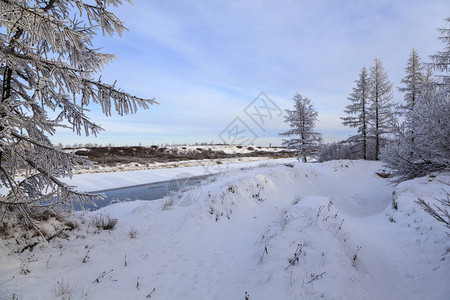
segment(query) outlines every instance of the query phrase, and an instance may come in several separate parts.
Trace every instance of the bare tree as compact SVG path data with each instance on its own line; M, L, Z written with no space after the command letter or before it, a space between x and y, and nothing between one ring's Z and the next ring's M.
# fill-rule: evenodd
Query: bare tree
M125 29L123 23L107 8L123 4L118 0L89 1L79 0L40 0L30 1L0 0L0 23L3 29L0 34L0 84L1 88L0 109L0 180L2 189L7 192L0 196L1 209L5 212L19 212L32 222L31 214L37 211L39 207L59 205L70 208L72 201L92 203L98 196L79 192L64 183L58 178L71 175L74 165L85 163L83 159L52 145L48 136L54 134L57 127L70 127L76 134L95 135L102 129L86 116L84 107L93 102L99 105L106 116L112 116L112 106L119 115L137 112L137 107L148 108L155 100L135 97L118 88L113 84L104 83L94 77L104 64L114 60L114 55L102 53L92 45L92 40L98 31L113 36L117 32L120 36ZM22 168L27 170L27 178L17 181L17 171ZM47 111L52 111L56 118L51 118Z

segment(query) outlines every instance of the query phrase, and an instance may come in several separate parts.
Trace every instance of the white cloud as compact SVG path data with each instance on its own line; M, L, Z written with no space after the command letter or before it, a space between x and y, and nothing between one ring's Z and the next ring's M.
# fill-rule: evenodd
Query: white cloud
M124 33L124 37L111 40L98 38L99 45L105 46L107 52L117 53L120 58L105 69L104 79L112 81L117 77L120 86L141 96L156 97L160 103L149 111L130 118L111 121L109 138L116 139L112 133L117 132L117 140L123 139L122 132L136 128L134 134L143 138L153 134L156 139L170 138L184 131L186 139L216 137L214 132L225 126L246 107L260 91L264 91L284 109L292 107L291 98L297 92L311 99L319 112L320 123L317 127L323 130L325 138L345 138L349 131L340 125L340 116L362 65L372 66L374 57L381 57L395 88L399 83L411 48L416 48L424 59L444 46L437 39L435 28L442 26L449 7L447 1L405 1L362 1L255 1L156 1L136 0L134 7L125 4L116 11L131 31ZM283 127L281 121L271 128ZM396 91L397 99L402 96Z

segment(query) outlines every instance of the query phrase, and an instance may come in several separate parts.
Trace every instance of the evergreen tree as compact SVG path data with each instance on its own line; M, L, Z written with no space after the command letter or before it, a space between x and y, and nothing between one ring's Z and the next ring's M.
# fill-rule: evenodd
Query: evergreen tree
M348 98L352 103L352 104L346 106L344 112L349 116L341 118L343 121L343 125L351 127L356 127L358 134L349 138L349 140L357 146L361 148L363 159L367 159L368 122L369 120L368 113L369 91L369 79L366 67L362 68L359 78L356 82L356 87L353 88L353 91Z
M307 162L307 157L315 157L319 150L322 139L320 134L314 131L315 123L317 120L318 113L314 108L311 100L297 93L293 98L294 102L294 110L286 110L287 116L285 116L285 122L288 123L291 129L283 133L280 133L281 136L299 136L288 140L283 140L283 145L290 149L298 149L298 160L302 159L303 162Z
M375 160L378 160L381 146L384 139L384 136L392 131L393 112L392 111L393 106L391 102L393 97L392 92L392 84L388 79L387 73L384 68L380 59L376 58L375 60L375 64L370 70L370 75L369 82L370 90L369 94L370 104L369 112L371 127L371 133L375 141Z
M418 54L416 50L413 48L405 70L407 75L400 82L405 86L399 88L400 91L404 93L404 98L405 104L399 107L405 113L413 110L415 102L416 102L419 96L422 86L426 81L428 76L424 75L424 67Z
M93 102L101 106L104 114L111 116L111 105L121 115L135 112L138 107L148 108L154 101L133 96L110 84L104 83L94 77L95 73L101 70L102 66L113 59L114 55L102 53L92 45L92 40L98 30L113 37L114 33L121 34L125 28L123 23L107 8L120 5L120 0L89 1L77 0L48 0L24 1L0 0L1 24L3 29L0 35L0 168L0 184L4 192L1 196L0 203L3 213L18 212L32 223L33 214L38 212L41 206L51 207L57 205L70 207L73 201L90 203L99 196L78 192L64 183L58 178L71 175L72 168L78 164L85 163L84 159L55 147L47 136L54 134L57 127L70 127L78 134L96 134L102 129L86 117L84 108ZM19 170L27 170L26 178L18 182L16 177ZM57 117L53 119L46 113L52 110Z

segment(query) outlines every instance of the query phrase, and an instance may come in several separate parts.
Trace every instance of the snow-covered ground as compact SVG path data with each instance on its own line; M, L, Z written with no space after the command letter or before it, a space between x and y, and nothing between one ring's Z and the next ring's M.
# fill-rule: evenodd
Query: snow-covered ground
M415 202L419 197L429 201L444 197L449 190L450 174L445 174L405 182L396 187L375 174L381 167L379 163L360 161L334 161L321 164L304 164L291 161L260 166L230 169L200 185L155 201L136 201L112 205L95 212L80 214L77 228L64 239L60 238L36 246L32 252L14 253L23 247L11 239L0 243L0 295L6 299L245 299L329 299L447 299L450 292L450 239L443 225L424 212ZM119 220L114 230L100 230L93 226L93 218L100 214ZM93 186L76 176L73 181L89 190ZM398 209L391 208L393 190ZM100 190L107 185L107 181L95 184ZM123 180L129 180L133 174L123 174ZM99 178L107 175L97 174Z

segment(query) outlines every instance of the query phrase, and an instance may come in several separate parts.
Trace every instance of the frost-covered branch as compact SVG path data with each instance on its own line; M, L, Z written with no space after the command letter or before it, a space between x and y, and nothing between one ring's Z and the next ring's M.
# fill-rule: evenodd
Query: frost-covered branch
M88 163L84 158L66 152L53 145L47 135L53 135L59 127L72 128L76 134L95 135L103 129L86 116L86 107L93 103L99 105L105 115L112 116L114 109L120 115L136 113L139 108L145 109L157 102L153 99L137 97L122 90L114 84L105 83L93 77L103 68L104 64L111 62L116 56L100 52L91 42L98 31L113 36L116 32L120 35L126 29L120 19L109 11L109 7L122 5L122 1L118 0L86 1L82 0L38 0L32 1L0 0L0 25L4 29L0 34L0 185L6 192L1 197L0 205L17 208L6 212L16 212L30 219L30 209L35 207L60 205L65 208L70 208L73 200L80 203L92 203L101 196L75 191L73 187L67 186L59 178L72 175L72 169L78 165ZM25 170L26 176L22 181L17 181L17 175ZM48 116L47 111L53 111L57 117L53 120Z
M417 201L417 202L424 210L426 212L432 216L435 219L440 222L444 223L445 226L450 229L450 214L449 210L450 206L450 193L447 193L446 199L437 199L440 205L438 205L434 204L434 207L433 207L422 199L420 197Z

